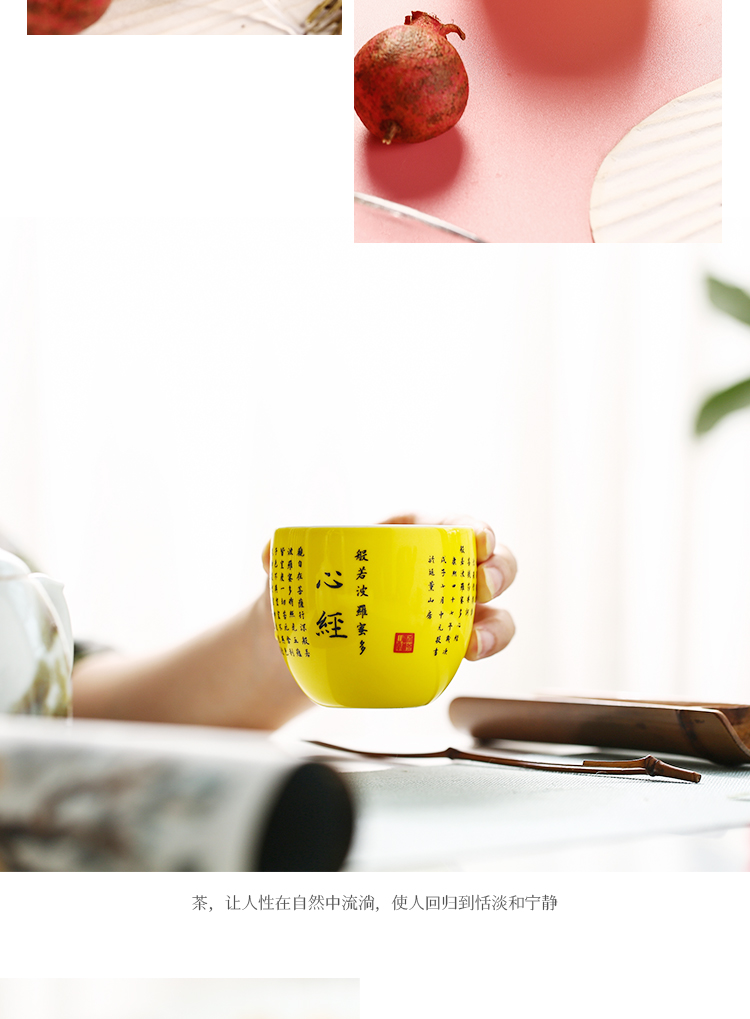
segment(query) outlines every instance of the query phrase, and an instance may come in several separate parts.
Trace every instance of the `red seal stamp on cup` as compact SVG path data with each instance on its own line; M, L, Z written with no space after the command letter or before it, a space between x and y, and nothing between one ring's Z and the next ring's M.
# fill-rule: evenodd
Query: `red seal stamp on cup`
M394 652L396 653L412 653L414 649L414 633L395 633Z

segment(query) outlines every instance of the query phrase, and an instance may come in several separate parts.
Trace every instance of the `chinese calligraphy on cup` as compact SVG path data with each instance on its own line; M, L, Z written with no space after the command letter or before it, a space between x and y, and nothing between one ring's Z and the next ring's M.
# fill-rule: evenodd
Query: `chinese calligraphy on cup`
M369 527L293 527L276 530L272 544L270 588L277 640L294 678L309 697L321 705L351 707L406 707L426 704L442 693L457 671L468 646L474 614L476 579L476 552L474 531L469 528L405 525L380 525Z

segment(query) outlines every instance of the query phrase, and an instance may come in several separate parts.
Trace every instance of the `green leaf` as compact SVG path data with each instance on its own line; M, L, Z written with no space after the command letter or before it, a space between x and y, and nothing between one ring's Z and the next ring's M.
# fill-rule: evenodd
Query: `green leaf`
M737 410L750 407L750 378L723 390L715 393L704 402L698 414L695 424L696 434L704 434L712 428L725 416Z
M727 284L708 276L707 281L709 298L715 307L744 323L750 325L750 295L742 289Z

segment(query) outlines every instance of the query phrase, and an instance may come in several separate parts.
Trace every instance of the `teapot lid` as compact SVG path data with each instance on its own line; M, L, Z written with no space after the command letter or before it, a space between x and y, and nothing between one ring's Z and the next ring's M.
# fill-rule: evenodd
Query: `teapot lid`
M31 571L24 561L12 553L0 548L0 579L9 579L23 577L29 575Z

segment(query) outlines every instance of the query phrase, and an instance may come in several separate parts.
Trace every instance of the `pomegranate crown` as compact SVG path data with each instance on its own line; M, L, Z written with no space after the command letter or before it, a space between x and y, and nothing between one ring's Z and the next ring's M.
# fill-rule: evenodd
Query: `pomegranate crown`
M454 24L443 24L435 15L420 11L412 11L411 14L406 16L404 25L413 25L419 19L425 19L433 24L431 25L444 36L452 32L458 33L461 39L465 40L465 34L459 27Z

